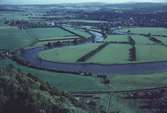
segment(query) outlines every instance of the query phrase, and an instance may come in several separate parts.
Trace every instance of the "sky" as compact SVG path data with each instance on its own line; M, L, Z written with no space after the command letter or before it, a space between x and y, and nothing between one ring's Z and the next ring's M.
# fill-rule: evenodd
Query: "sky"
M136 2L167 2L167 0L0 0L0 4L51 4L66 3L76 3L91 2L98 2L113 3L121 3Z

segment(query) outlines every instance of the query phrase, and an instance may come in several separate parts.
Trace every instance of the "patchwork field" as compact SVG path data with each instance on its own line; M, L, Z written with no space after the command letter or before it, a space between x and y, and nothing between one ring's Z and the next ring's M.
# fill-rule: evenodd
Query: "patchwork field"
M111 27L112 25L116 26L120 24L126 25L139 25L143 20L136 21L140 18L142 12L141 10L139 18L132 18L135 21L131 24L128 18L127 24L125 19L119 17L118 24L115 18L110 18L109 15L104 14L99 20L108 20L106 21L97 21L95 20L102 12L92 8L90 12L85 9L84 5L80 7L70 5L69 7L63 5L60 7L57 5L34 5L30 6L28 5L22 6L21 10L19 10L19 5L9 6L2 6L0 13L0 68L0 72L4 73L3 68L6 70L13 70L8 72L12 80L13 72L17 70L21 75L21 72L26 73L30 73L35 77L39 78L41 81L46 82L58 89L67 92L71 96L93 108L93 110L99 109L99 113L162 113L162 111L156 112L156 107L162 108L167 111L166 107L167 103L167 87L165 94L163 89L157 90L154 92L139 92L140 97L144 96L148 98L142 99L125 99L126 96L138 95L135 91L130 94L124 91L150 88L163 87L167 86L167 74L166 70L167 60L167 29L158 27L124 27L119 31L126 32L130 31L135 34L129 34L125 33L116 32L119 27ZM104 38L102 34L94 33L94 40L83 40L83 44L72 41L68 41L62 44L56 43L57 39L79 38L79 35L88 39L92 36L89 32L92 30L106 33L107 38ZM20 26L19 21L24 23L24 21L36 26L37 28L24 27L28 29L21 30L16 27L12 27L3 23L7 20ZM27 48L20 52L16 52L19 60L15 62L13 57L8 57L8 55L15 54L15 52L11 52L11 54L7 54L8 52L1 50L2 49L8 49L13 50L19 48ZM45 24L54 21L66 29L47 25ZM149 103L148 105L155 105L154 108L141 110L140 105L145 105ZM124 14L123 7L120 14L119 9L115 9L113 14L118 13L118 16ZM74 15L74 13L78 7L80 10L84 9L81 14ZM33 87L38 87L42 90L47 87L42 87L41 84L36 83ZM90 94L86 95L79 91L85 91L85 93L90 91L96 93L93 95ZM153 38L145 36L141 35L134 35L137 34L151 34ZM45 112L44 108L46 104L39 104L41 105L45 105L40 108L40 112ZM69 91L78 92L79 96L75 96ZM99 94L95 91L108 91L111 93L106 93L102 92ZM56 99L66 103L67 100L63 100L55 96ZM58 64L53 65L53 62L62 62L61 66ZM100 64L124 64L122 65L103 65ZM67 63L81 63L77 65L65 64ZM115 93L111 91L123 91L123 93ZM44 92L38 97L40 98L44 95L48 95ZM157 25L160 20L163 16L158 19L156 17ZM157 15L160 13L164 14L158 10L155 14ZM155 15L151 14L152 10L150 10L148 16ZM78 21L74 18L82 18L82 16L85 20L78 19ZM73 111L70 102L68 107ZM46 50L39 52L41 48L45 48ZM78 73L80 74L72 74L68 71ZM158 94L165 96L165 98L161 98ZM145 17L146 24L150 24ZM105 39L98 42L98 38ZM97 15L92 15L94 10ZM41 27L40 23L47 26ZM71 27L74 25L80 25L77 27ZM155 62L155 61L160 63L147 63L149 62ZM68 8L63 11L60 11L66 7ZM84 28L90 30L88 33ZM52 61L52 63L48 62L42 60ZM82 113L79 111L74 111L76 113ZM8 83L8 79L6 76L5 79ZM39 99L34 98L38 103ZM95 4L97 9L99 4ZM13 84L15 88L18 84ZM75 100L73 104L78 104ZM83 103L83 108L87 108ZM139 64L136 63L145 63L147 64ZM1 10L7 9L5 12ZM113 19L113 23L109 21ZM77 60L82 58L85 60ZM66 73L58 73L62 71ZM2 100L7 101L3 97ZM54 98L50 98L49 102ZM13 105L13 103L9 103L9 105ZM42 98L42 101L47 99ZM133 40L128 37L131 36ZM90 17L93 20L89 20ZM40 60L36 58L38 56ZM126 64L128 63L134 63L132 64ZM13 21L17 20L16 23ZM33 49L28 49L29 48L35 48ZM131 70L136 69L137 71ZM55 93L50 91L52 94ZM109 12L104 12L110 14ZM76 46L71 46L73 44ZM81 106L80 104L76 106Z
M70 27L65 27L66 29L80 35L86 38L91 37L91 35L82 29Z
M167 47L162 46L158 45L150 46L146 45L142 45L141 47L141 45L137 45L136 48L137 56L136 54L137 58L137 62L142 62L157 61L163 61L167 60Z
M107 36L108 37L104 40L107 42L128 42L128 36L124 35L111 35Z
M66 62L76 62L77 60L78 59L92 50L98 47L101 44L84 44L86 45L73 46L58 48L44 51L39 54L39 57L46 60L51 61Z
M28 29L26 30L27 34L28 34L33 38L35 38L39 40L54 39L68 38L75 37L75 35L71 33L60 28L56 28L58 27L54 28L34 28Z
M152 33L150 34L155 35L167 35L167 29L165 28L150 27L149 27L133 27L129 28L124 28L119 31L127 32L129 30L132 32L130 33L144 34Z
M135 41L136 45L143 45L156 44L152 41L148 39L150 38L144 36L134 35L132 35L132 37Z
M12 49L26 47L32 44L33 43L34 39L30 38L28 34L27 34L23 31L15 27L10 27L6 26L8 27L0 27L0 48L3 49Z
M128 63L129 61L128 62L129 58L129 54L128 51L130 47L129 45L119 44L111 44L109 45L99 52L94 56L87 61L88 62L95 63L110 64L115 64L124 63Z
M154 37L156 38L163 42L163 43L167 45L167 37Z
M5 19L2 17L0 17L0 27L4 26L8 26L6 25L5 25L4 21L5 23Z

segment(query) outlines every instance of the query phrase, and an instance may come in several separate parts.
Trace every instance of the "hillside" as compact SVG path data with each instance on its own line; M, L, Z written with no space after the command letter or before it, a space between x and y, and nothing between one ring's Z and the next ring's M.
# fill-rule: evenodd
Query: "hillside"
M30 74L25 74L19 71L20 70L16 71L12 66L7 66L9 67L1 68L0 71L0 113L71 113L75 112L84 113L88 113L88 112L84 110L87 109L86 105L80 103L75 99L71 96L63 92L60 92L46 83L39 80L37 78Z

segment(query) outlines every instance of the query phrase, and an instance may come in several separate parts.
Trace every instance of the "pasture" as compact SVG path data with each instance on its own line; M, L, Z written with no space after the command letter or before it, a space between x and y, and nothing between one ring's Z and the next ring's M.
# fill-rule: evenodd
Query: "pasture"
M167 29L166 28L162 28L158 27L160 28L154 27L134 27L126 28L126 27L120 30L121 31L126 32L130 30L131 33L143 34L147 34L151 33L153 35L166 35L167 37Z
M27 29L25 30L27 34L28 34L33 38L40 40L56 39L61 39L74 37L76 36L71 33L60 28L56 27L52 28L33 28Z
M108 45L96 52L90 57L81 63L89 63L85 65L90 65L93 63L102 64L122 64L133 63L134 65L138 65L134 63L158 62L160 61L162 62L167 61L167 29L158 27L124 27L118 31L125 32L131 31L131 38L135 41L135 44L131 44L127 33L125 35L106 34L107 38L103 41L98 43L94 43L90 42L73 46L67 46L49 49L49 47L45 50L40 52L37 57L41 59L53 62L72 63L77 63L78 59L86 55L94 50L106 42ZM167 72L163 72L151 73L147 74L143 72L140 74L109 74L104 78L102 78L106 75L98 75L89 73L89 69L85 71L85 73L79 71L80 74L63 73L47 71L44 68L40 70L35 68L27 67L19 64L7 58L3 60L3 54L1 59L0 57L0 67L12 68L8 65L11 64L20 72L26 73L30 73L34 76L45 82L46 82L60 90L67 92L74 91L72 92L83 91L121 91L141 89L167 86ZM88 38L92 36L90 33L83 29L80 29L84 26L74 27L66 27L69 25L62 25L65 29L58 27L53 27L49 26L43 27L37 26L37 28L29 28L21 30L16 27L12 27L4 24L5 20L25 20L29 22L34 21L32 22L38 21L42 22L42 18L48 19L52 16L46 16L53 12L46 11L47 13L42 15L41 11L34 13L30 11L26 12L27 11L0 11L0 49L10 49L10 50L29 47L30 48L40 46L45 47L48 42L55 44L55 39L60 39L79 38L79 34L83 38ZM146 111L142 111L136 106L142 101L123 100L122 95L110 94L100 94L100 97L97 93L94 97L99 97L98 104L103 106L103 110L104 109L109 113L108 111L112 111L114 113L118 113L113 111L120 111L120 113L151 113ZM136 61L130 62L130 49L134 47L135 48L136 56ZM144 35L151 34L155 38L163 42L164 43L156 43L150 40L148 36L142 36ZM103 24L101 24L99 28L93 28L93 26L86 27L93 30L102 31ZM98 23L101 21L82 20L78 20L82 22L93 23ZM109 83L105 83L105 80L109 80ZM52 18L57 18L56 14ZM34 65L31 62L29 66ZM142 35L134 35L136 34L144 34ZM160 66L166 66L165 64ZM127 71L131 71L131 67L130 69ZM89 76L86 76L86 72Z
M65 62L76 62L77 60L78 59L92 50L98 47L100 45L98 44L84 44L86 45L71 46L67 47L57 48L49 50L44 51L40 53L39 52L39 57L46 60L50 61Z
M144 62L159 61L166 61L167 59L167 47L166 47L159 45L148 45L150 46L146 45L138 45L137 44L136 49L137 62Z
M153 45L156 44L152 41L148 39L150 38L143 36L137 35L133 35L130 37L132 37L136 44L137 45Z
M106 39L104 40L107 42L128 42L128 36L126 35L108 35Z
M94 56L87 61L88 62L94 63L107 64L115 64L126 63L130 62L128 61L129 59L129 55L128 51L130 47L129 45L123 44L111 44L107 46L104 49L99 52Z
M99 82L98 78L94 77L83 76L72 74L67 73L63 73L49 72L41 70L29 68L29 67L22 66L10 60L1 60L0 62L0 66L4 66L3 67L6 65L11 64L18 70L20 70L25 73L30 73L42 80L49 83L50 84L60 90L67 91L80 91L85 90L87 91L96 90L98 91L105 90L109 89Z
M15 27L11 27L8 26L4 27L0 27L0 48L3 49L12 49L21 48L29 46L33 43L34 39L30 37L29 36L27 33L22 30L19 29Z
M86 38L87 38L92 36L84 30L79 28L71 27L63 27L66 29L79 35Z

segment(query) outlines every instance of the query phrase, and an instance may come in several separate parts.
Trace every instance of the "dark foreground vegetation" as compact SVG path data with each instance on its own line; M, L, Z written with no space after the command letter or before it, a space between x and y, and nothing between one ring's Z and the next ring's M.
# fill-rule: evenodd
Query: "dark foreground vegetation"
M30 74L25 74L19 71L18 71L11 66L7 66L9 67L1 68L0 71L0 113L72 113L74 112L87 113L86 109L88 109L84 103L80 103L75 99L71 96L63 92L61 92L52 87L47 83L41 81L37 78Z

